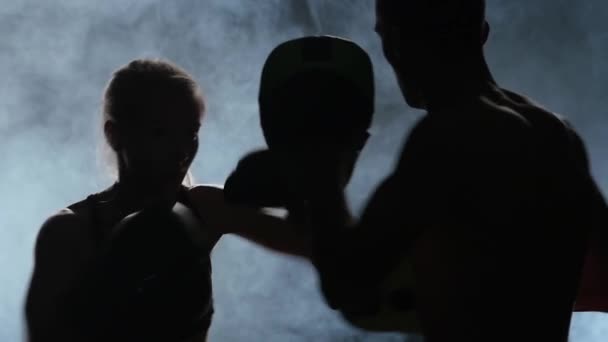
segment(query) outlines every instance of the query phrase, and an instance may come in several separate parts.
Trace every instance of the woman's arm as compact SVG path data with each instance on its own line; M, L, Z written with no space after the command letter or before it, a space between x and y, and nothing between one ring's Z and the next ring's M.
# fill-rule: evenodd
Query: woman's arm
M215 186L200 185L191 189L189 193L193 203L209 225L223 234L230 233L236 234L272 250L288 254L310 258L312 245L312 230L302 225L296 225L280 218L264 214L259 210L249 207L229 204L225 201L223 189Z
M82 219L69 210L65 209L45 222L39 232L34 253L35 264L25 304L25 314L30 342L51 341L75 341L76 339L66 321L61 300L65 295L76 273L77 263L81 258L85 244L81 238L86 230Z

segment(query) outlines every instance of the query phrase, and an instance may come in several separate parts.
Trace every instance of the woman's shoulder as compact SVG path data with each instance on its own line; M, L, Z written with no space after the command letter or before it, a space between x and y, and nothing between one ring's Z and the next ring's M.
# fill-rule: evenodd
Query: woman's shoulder
M213 203L218 204L224 202L224 194L223 185L215 184L196 184L186 188L189 199L196 204L211 204Z
M86 204L87 200L82 200L66 207L49 216L44 222L40 230L39 237L43 237L51 235L63 235L77 228L81 228L83 224L86 224L89 216L86 209Z
M184 186L188 192L194 192L210 190L223 190L224 187L223 184L207 183L203 183L205 184L195 184L188 186Z
M223 186L218 184L197 184L192 186L188 187L187 195L190 201L193 205L193 208L204 221L208 229L217 233L218 237L227 232L225 228L227 221L231 214L229 206L227 206L224 197Z
M68 253L72 254L76 249L85 247L85 236L83 227L89 223L83 215L69 208L64 208L47 218L40 228L36 241L35 250L36 260L42 260L52 258L57 254Z
M89 229L91 225L92 209L92 200L99 194L93 194L84 199L77 202L73 203L49 216L43 223L38 233L36 241L36 255L41 252L46 254L47 250L54 250L63 246L81 246L76 248L89 248L87 242L90 237Z

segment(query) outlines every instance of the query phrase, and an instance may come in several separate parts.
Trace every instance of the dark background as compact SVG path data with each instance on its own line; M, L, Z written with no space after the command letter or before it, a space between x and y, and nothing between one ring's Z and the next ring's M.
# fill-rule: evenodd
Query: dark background
M351 204L358 210L371 190L391 168L406 131L421 113L409 110L402 101L393 76L379 50L379 42L373 31L374 19L373 0L188 0L172 1L150 0L58 1L1 0L0 5L0 341L19 341L23 335L21 306L32 266L32 249L37 230L45 218L61 208L111 184L112 177L104 157L100 126L102 91L113 70L137 57L162 57L173 61L192 73L205 92L209 109L201 133L201 149L192 169L197 182L221 184L242 154L264 144L258 124L256 99L260 72L265 58L273 47L284 40L312 34L333 34L351 38L368 50L375 64L377 85L377 112L371 137L349 189ZM489 62L499 83L528 95L571 120L586 141L597 181L605 192L608 188L608 160L604 151L608 121L604 106L608 50L607 14L608 4L605 0L489 0L488 17L493 29L487 48ZM224 237L213 253L216 312L210 341L396 341L400 338L367 334L351 329L323 305L313 271L305 262L272 254L236 237ZM601 335L608 336L608 316L599 314L579 314L574 318L572 342L602 341Z

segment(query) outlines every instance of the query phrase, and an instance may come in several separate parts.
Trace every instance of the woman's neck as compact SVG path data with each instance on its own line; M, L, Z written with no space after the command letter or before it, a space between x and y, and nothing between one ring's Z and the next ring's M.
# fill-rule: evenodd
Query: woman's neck
M160 185L133 179L124 175L120 176L114 186L117 197L121 203L121 206L131 209L137 210L149 207L172 207L177 200L180 185L168 184L164 184Z

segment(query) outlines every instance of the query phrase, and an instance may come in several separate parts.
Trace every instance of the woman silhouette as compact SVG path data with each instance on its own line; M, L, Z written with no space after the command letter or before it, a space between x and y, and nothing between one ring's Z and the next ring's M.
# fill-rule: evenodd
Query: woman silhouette
M35 265L26 304L26 312L30 341L79 341L106 340L205 341L213 311L210 275L209 253L222 234L232 232L271 246L276 241L275 249L286 249L292 254L306 243L281 230L279 221L246 208L234 208L224 205L222 189L208 186L182 186L198 148L197 137L204 111L204 101L194 80L184 71L168 62L148 60L135 60L115 72L105 92L104 105L104 131L107 142L116 157L118 177L112 186L62 210L48 219L41 227L35 249ZM179 229L196 234L198 257L189 259L180 245L174 232ZM132 280L134 271L141 273L141 279ZM154 268L163 263L165 274ZM150 272L139 272L142 267L153 268ZM181 267L166 267L170 262L177 263Z

